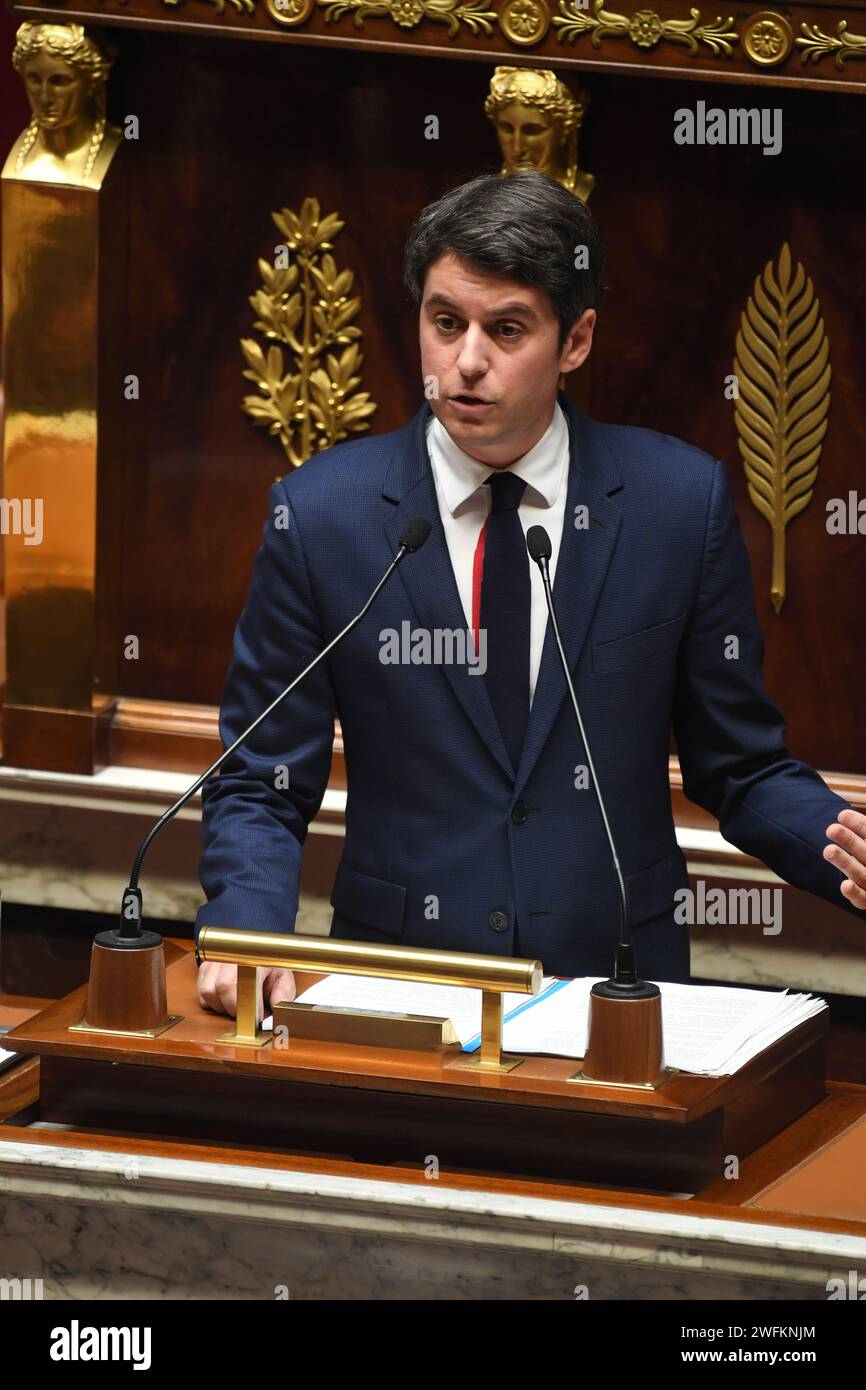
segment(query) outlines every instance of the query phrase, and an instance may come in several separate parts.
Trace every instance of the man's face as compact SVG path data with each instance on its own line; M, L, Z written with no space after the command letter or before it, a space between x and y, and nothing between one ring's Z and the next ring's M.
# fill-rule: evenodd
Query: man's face
M505 468L524 455L542 437L552 418L560 374L577 368L590 351L596 312L588 308L575 323L563 346L559 348L559 323L548 295L544 291L477 270L450 251L428 266L420 313L419 332L423 378L435 378L433 395L429 391L431 408L456 444L466 453L489 466Z

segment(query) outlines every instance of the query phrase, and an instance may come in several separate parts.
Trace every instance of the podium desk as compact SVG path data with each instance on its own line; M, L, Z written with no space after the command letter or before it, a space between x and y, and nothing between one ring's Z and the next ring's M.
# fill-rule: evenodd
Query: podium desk
M514 1299L635 1298L827 1300L829 1280L848 1281L866 1262L866 1087L823 1079L820 1025L752 1064L752 1080L679 1076L626 1111L617 1090L565 1085L575 1062L533 1056L507 1075L454 1071L455 1055L317 1044L247 1049L214 1042L227 1019L198 1009L190 943L166 943L168 1008L183 1020L155 1039L121 1038L67 1031L83 1015L84 989L57 1001L0 997L0 1023L13 1026L3 1045L24 1055L0 1076L0 1265L42 1281L46 1298L321 1298Z

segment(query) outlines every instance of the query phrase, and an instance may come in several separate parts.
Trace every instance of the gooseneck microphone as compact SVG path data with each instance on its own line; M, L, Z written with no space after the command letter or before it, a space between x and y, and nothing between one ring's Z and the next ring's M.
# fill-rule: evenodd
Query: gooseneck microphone
M422 517L416 517L407 524L401 535L399 549L362 608L351 620L305 668L163 814L145 837L136 856L128 885L123 895L119 927L98 934L95 941L103 946L133 949L151 948L161 943L161 938L157 932L142 930L142 895L138 885L142 864L150 845L161 830L204 784L303 680L359 623L406 554L417 552L428 538L432 528L430 521Z
M582 717L563 646L553 603L548 564L552 551L550 537L542 526L536 525L529 528L526 538L528 553L541 572L549 616L563 672L576 718L613 863L618 885L620 901L620 939L616 949L614 976L604 983L592 987L595 995L620 998L631 997L644 999L658 993L657 986L637 979L634 947L631 941L631 925L627 890Z

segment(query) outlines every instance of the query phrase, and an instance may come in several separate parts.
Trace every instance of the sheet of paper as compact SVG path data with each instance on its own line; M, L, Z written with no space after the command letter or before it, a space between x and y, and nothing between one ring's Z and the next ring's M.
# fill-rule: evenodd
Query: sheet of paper
M555 987L544 995L544 1011L537 1012L540 1000L535 1001L533 1007L520 1013L503 1027L503 1046L505 1051L524 1054L533 1052L577 1058L584 1057L586 1047L589 991L593 983L602 976L569 981L558 981Z

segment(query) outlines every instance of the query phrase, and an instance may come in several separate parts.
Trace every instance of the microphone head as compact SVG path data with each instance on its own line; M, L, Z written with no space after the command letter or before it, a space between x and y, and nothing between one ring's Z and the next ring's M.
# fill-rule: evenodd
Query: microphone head
M552 553L552 548L550 538L544 527L539 525L534 525L527 531L526 540L528 552L533 561L538 562L543 559L550 560Z
M408 522L401 535L400 544L405 550L411 553L419 550L428 538L432 528L431 522L424 517L416 517Z

